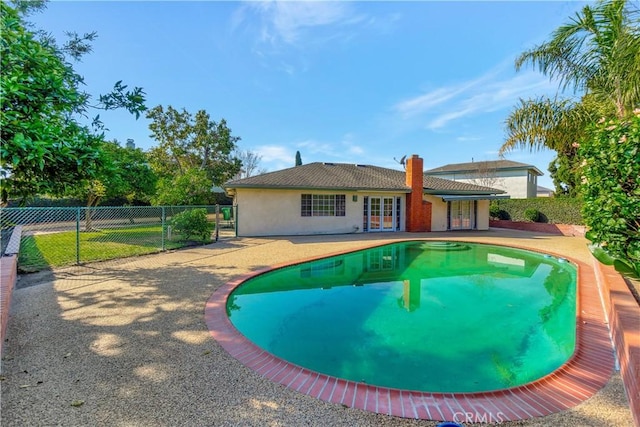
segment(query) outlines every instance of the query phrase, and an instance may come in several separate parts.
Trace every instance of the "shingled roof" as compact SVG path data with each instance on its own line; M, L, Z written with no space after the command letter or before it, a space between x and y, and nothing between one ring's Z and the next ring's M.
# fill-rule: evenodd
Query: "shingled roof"
M462 173L467 172L471 172L499 170L510 170L519 169L532 170L541 176L543 173L533 165L507 160L496 160L492 161L486 161L462 163L448 164L440 167L425 171L425 174L447 174L457 172Z
M405 171L396 170L368 165L317 162L227 182L223 187L227 189L242 188L299 189L330 190L359 190L394 191L408 193L412 190L405 184ZM505 193L501 190L462 182L453 181L424 175L423 185L425 192L431 194L492 194Z

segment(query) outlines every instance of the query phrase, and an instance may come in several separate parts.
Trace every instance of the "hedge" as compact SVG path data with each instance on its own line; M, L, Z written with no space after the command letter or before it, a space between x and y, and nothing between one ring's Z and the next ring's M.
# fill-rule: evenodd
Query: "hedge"
M73 198L35 197L27 201L25 207L86 207L86 200L81 200ZM151 206L149 202L137 200L130 202L126 199L121 197L119 198L110 198L102 200L98 205L99 206L109 207L118 206ZM211 205L217 204L224 205L233 205L233 198L228 197L223 193L213 193L213 199ZM6 207L22 207L19 200L9 200Z
M537 210L540 214L537 222L561 224L584 225L584 223L581 212L583 204L582 199L561 197L557 198L541 198L513 199L495 200L491 202L492 208L492 212L500 211L500 215L497 219L505 219L515 221L528 221L524 211L532 209Z
M614 259L613 264L618 271L630 276L640 276L640 110L635 110L633 116L623 120L603 120L589 128L589 135L580 141L578 153L582 160L583 188L585 203L583 212L589 231L586 236L594 244L601 247Z

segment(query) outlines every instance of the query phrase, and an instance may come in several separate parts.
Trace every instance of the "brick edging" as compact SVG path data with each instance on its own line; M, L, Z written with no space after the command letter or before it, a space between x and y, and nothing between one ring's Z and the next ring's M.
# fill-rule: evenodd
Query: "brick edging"
M594 259L594 266L598 271L602 285L603 298L609 321L612 338L619 363L621 375L636 427L640 427L640 307L622 277L613 267L604 265Z
M0 342L0 353L1 355L4 348L4 344L7 327L12 292L17 279L17 255L13 255L9 256L0 257Z
M513 229L524 231L539 232L556 235L573 236L585 236L585 227L580 225L562 224L540 223L527 222L504 220L489 220L489 227Z
M429 393L378 387L346 380L314 372L281 359L261 349L247 339L231 324L226 311L227 298L235 288L245 281L272 269L301 262L293 262L258 270L225 283L212 294L205 307L205 321L212 337L233 357L260 375L286 387L322 400L382 414L404 417L456 422L456 417L462 414L489 416L494 421L519 420L549 415L575 406L592 396L607 383L613 371L613 352L598 290L595 269L579 261L565 257L578 267L578 279L576 331L576 349L572 357L557 370L536 381L514 388L488 392L470 393ZM328 254L301 261L324 258L333 254Z

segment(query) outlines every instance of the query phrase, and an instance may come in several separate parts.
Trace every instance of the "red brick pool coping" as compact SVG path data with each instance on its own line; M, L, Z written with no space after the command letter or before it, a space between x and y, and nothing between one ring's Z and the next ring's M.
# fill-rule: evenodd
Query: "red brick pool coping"
M226 301L231 292L244 281L273 269L345 253L339 252L260 269L224 284L211 295L205 307L205 320L212 336L231 356L259 374L286 387L322 400L372 412L400 417L441 421L454 421L497 422L527 419L544 416L563 411L579 404L592 396L607 383L612 374L614 366L613 350L595 273L593 267L564 255L550 254L568 259L578 267L578 273L576 350L568 362L552 373L536 381L518 387L495 391L475 393L433 393L401 390L369 385L318 373L285 361L261 349L244 337L231 323L226 312ZM364 249L378 245L371 245L359 249ZM520 248L537 251L526 247Z

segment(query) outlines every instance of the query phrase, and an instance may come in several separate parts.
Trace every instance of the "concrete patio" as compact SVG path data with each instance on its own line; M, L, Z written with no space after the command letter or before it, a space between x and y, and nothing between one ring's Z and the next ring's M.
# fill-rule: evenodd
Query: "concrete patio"
M3 426L61 425L68 426L106 425L111 426L249 426L345 425L430 426L438 423L377 414L322 401L286 388L257 374L229 355L211 336L204 319L205 302L217 288L248 273L270 266L325 254L404 239L445 239L507 244L564 254L592 266L593 262L583 238L546 235L519 231L492 229L486 232L450 233L393 233L275 238L244 238L223 240L209 246L69 268L19 277L18 287L14 290L7 337L2 364L2 412L0 422ZM502 425L626 426L634 423L620 375L614 371L608 384L588 400L566 411L539 418L509 422Z

